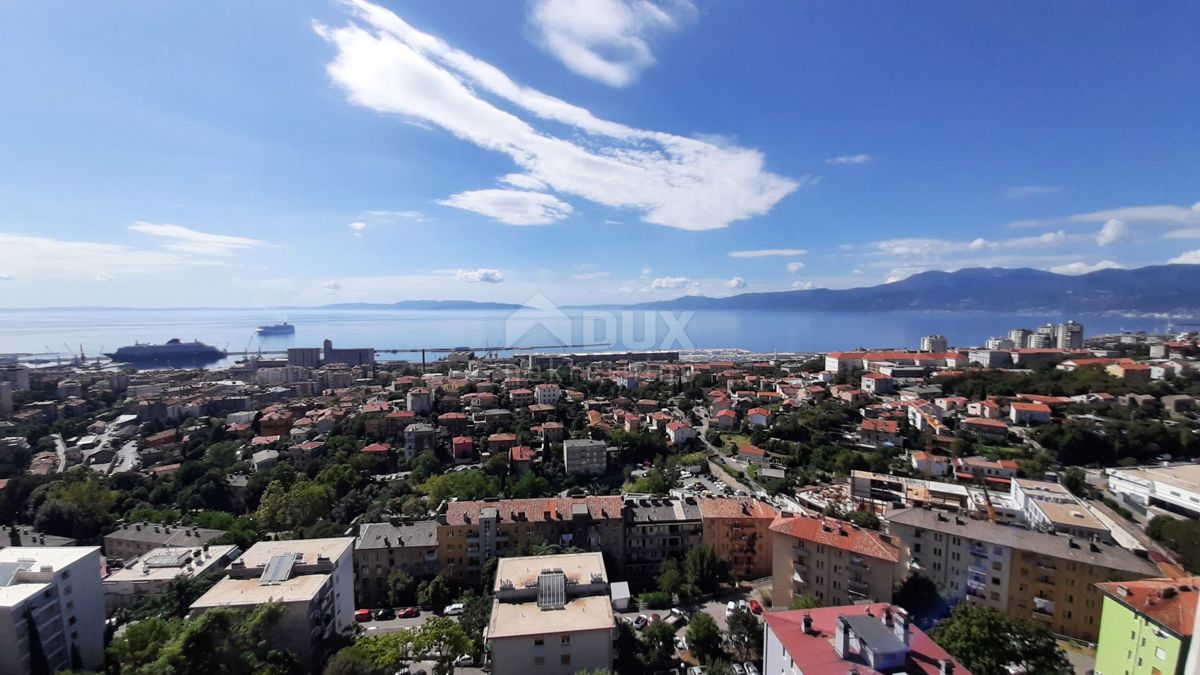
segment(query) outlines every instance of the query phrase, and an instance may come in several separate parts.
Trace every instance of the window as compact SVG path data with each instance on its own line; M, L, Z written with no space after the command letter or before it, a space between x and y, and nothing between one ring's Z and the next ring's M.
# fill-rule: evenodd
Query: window
M562 635L560 638L560 644L565 646L571 643L571 635Z
M539 638L534 640L534 645L539 647L544 645L544 639Z
M570 665L571 661L571 654L563 654L560 658L560 665Z
M544 664L544 657L540 656L536 656L534 660L534 665L537 666L543 666Z
M1155 654L1156 658L1160 660L1164 660L1167 658L1167 654L1165 650L1160 647L1155 647Z

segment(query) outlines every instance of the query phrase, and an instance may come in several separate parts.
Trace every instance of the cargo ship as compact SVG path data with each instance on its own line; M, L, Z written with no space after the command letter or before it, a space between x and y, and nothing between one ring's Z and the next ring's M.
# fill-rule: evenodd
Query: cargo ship
M295 327L287 322L284 322L279 324L259 326L257 330L258 335L268 336L277 335L290 335L295 333Z
M137 343L131 346L122 346L116 352L105 354L113 360L121 363L179 366L185 367L218 361L228 356L224 350L196 341L183 343L176 337L163 344L151 344Z

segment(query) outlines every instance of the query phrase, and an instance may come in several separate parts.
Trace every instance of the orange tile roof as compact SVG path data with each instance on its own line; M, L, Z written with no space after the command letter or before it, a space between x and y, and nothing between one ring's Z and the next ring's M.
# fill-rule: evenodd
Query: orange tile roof
M875 531L857 528L849 523L829 518L818 519L805 516L781 516L772 523L770 530L795 538L837 548L858 554L895 563L900 561L900 548L894 541L883 539L889 535L883 535Z
M748 518L774 520L778 514L774 508L754 498L746 497L737 499L719 498L698 499L698 504L702 518Z
M1200 577L1194 576L1180 579L1163 578L1134 581L1100 583L1096 586L1113 599L1179 635L1192 636L1200 586Z
M617 519L623 517L623 502L621 496L593 496L582 498L554 498L518 499L487 501L453 501L448 504L445 516L446 524L459 526L478 523L480 511L485 508L496 508L501 522L519 522L520 520L543 521L545 512L549 512L552 520L570 521L572 517L572 506L579 504L586 505L593 519ZM517 518L517 514L523 514L523 518Z

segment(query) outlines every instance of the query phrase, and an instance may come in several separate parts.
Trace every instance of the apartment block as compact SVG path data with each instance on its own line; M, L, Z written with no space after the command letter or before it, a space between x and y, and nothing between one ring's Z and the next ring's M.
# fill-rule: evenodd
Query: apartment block
M360 607L381 607L388 604L388 578L393 572L401 571L416 579L430 578L436 576L439 570L437 531L437 521L369 523L361 525L358 536L355 540L354 551L356 598Z
M586 439L570 439L563 441L564 472L569 475L601 475L607 470L607 446L603 441Z
M1128 673L1167 675L1185 675L1196 673L1200 667L1200 650L1194 639L1198 616L1197 607L1200 591L1200 576L1178 579L1160 578L1137 581L1102 583L1097 586L1103 594L1103 610L1094 672L1098 675L1121 675Z
M846 522L827 518L817 518L783 513L770 525L773 555L773 607L787 608L794 596L813 595L824 605L839 605L881 599L890 599L895 582L901 577L900 546L891 535L863 529Z
M980 520L924 509L903 509L887 514L889 532L901 539L904 565L932 579L945 594L956 599L980 603L1012 616L1038 621L1052 632L1094 642L1099 634L1101 599L1096 583L1139 579L1158 575L1158 568L1149 560L1117 546Z
M226 533L222 530L176 525L163 525L144 522L121 524L117 529L102 538L103 550L106 557L122 560L128 560L142 556L157 548L171 547L186 548L199 547L209 543Z
M713 547L718 557L729 562L732 575L738 579L758 579L772 574L772 540L770 528L778 513L774 508L754 498L723 499L714 498L698 500L702 521L702 544Z
M663 561L670 559L681 561L686 557L688 551L702 543L703 529L700 508L695 497L671 498L626 496L624 503L625 527L625 575L630 578L652 579L658 575Z
M492 613L486 635L494 675L526 675L530 673L549 675L566 675L589 670L610 670L615 656L616 627L608 578L602 553L592 553L529 557L501 558L497 565Z
M590 551L602 552L614 568L620 569L624 559L624 527L623 502L621 496L590 496L581 498L550 498L466 501L462 500L450 502L438 519L438 557L446 574L461 579L477 578L486 559L517 553L523 545L546 543L574 546Z
M281 604L284 610L282 618L272 627L268 637L273 646L293 652L303 668L320 661L321 652L333 637L350 635L354 626L354 592L353 537L336 538L258 542L231 563L226 576L191 605L192 612L201 612L221 606L248 612L263 604L273 602Z
M99 547L13 547L0 550L0 673L31 673L31 639L36 638L50 672L72 669L74 654L85 669L99 670L104 660L104 602L100 578L101 560Z
M191 548L168 547L155 549L127 563L125 567L113 571L102 580L105 608L110 612L118 608L132 608L148 596L161 591L173 580L185 577L196 577L210 573L217 573L242 552L234 545L207 545Z

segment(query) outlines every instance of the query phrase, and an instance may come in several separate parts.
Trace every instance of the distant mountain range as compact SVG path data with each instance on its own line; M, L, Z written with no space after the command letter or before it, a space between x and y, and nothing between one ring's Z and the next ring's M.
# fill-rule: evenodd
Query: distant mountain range
M690 296L635 305L638 309L820 311L985 311L1012 313L1141 313L1200 314L1200 265L1164 265L1129 269L1105 269L1081 275L1066 275L1028 268L970 268L951 272L933 271L921 273L893 283L839 290L821 289L743 294L720 298Z
M429 300L409 300L392 303L339 303L320 306L319 309L391 309L414 310L514 310L521 309L524 305L518 304L456 300L445 300L441 301Z

